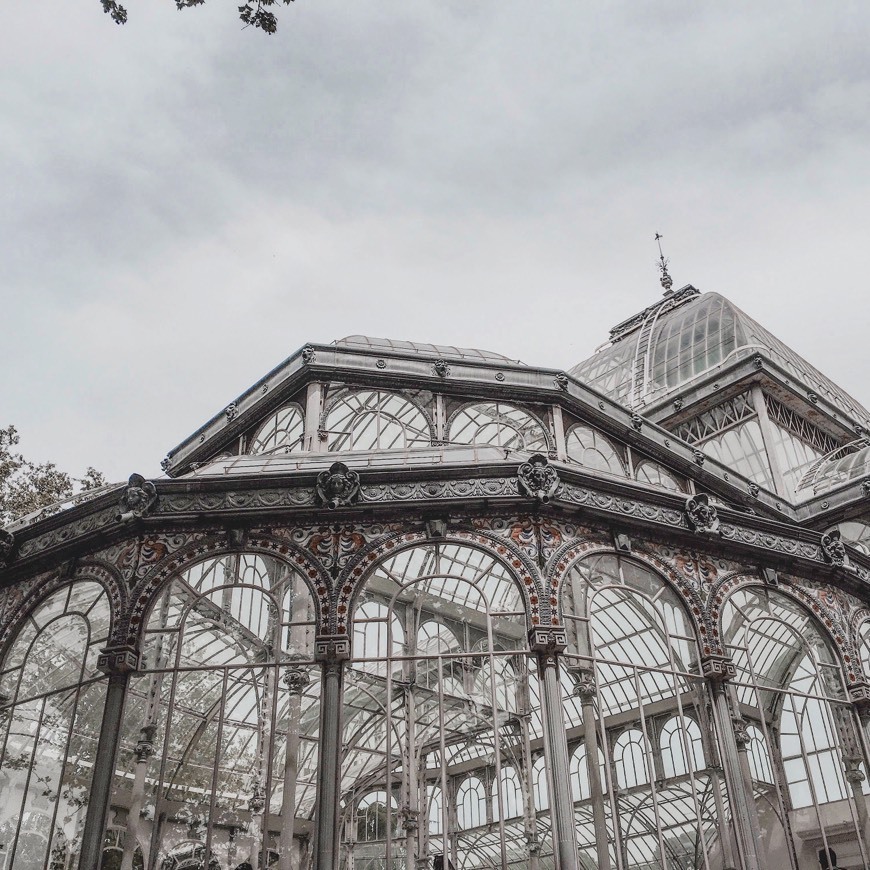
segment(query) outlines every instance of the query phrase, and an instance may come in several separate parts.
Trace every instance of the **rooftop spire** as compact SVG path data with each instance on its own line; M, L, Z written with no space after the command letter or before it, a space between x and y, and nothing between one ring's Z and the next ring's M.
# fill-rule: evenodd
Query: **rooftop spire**
M664 257L660 241L663 236L658 231L655 235L655 239L658 245L660 257L657 266L661 273L660 281L661 285L664 289L664 295L669 296L672 292L673 280L668 271L669 260Z

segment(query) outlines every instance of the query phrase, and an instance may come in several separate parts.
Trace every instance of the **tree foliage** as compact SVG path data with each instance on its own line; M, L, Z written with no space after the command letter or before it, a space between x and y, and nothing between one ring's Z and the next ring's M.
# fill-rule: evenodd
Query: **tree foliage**
M294 0L247 0L242 5L238 7L239 17L246 25L261 29L264 33L273 34L277 29L277 18L271 8L281 3L287 5ZM118 24L126 24L128 17L127 9L115 0L101 0L103 10ZM175 0L176 6L179 10L189 7L203 5L206 0Z
M103 474L92 467L88 467L83 477L76 478L61 470L52 462L36 463L27 459L16 450L20 439L15 427L11 425L4 429L0 427L0 527L19 517L72 496L79 492L84 492L106 484Z

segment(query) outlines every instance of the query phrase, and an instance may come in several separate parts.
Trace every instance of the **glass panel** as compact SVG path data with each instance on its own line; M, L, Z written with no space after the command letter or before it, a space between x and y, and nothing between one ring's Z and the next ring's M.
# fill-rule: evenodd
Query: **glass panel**
M626 477L626 469L623 459L608 439L598 432L588 427L580 425L574 425L568 432L566 439L566 451L569 460L586 467L622 477Z
M248 452L252 454L263 454L275 452L284 452L288 453L302 450L303 445L304 419L302 411L297 405L289 405L278 410L265 421L252 440Z
M452 443L463 444L492 445L509 449L546 453L548 449L548 441L541 423L526 411L504 403L480 403L463 408L451 419L449 439Z
M431 445L430 427L426 416L412 401L398 394L378 391L358 391L346 394L331 406L325 421L329 451L406 449Z

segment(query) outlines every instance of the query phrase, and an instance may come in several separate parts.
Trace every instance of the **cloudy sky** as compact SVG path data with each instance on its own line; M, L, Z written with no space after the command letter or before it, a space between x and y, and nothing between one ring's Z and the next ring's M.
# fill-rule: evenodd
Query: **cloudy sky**
M117 480L134 471L155 475L166 452L301 344L357 333L488 348L540 365L571 367L606 339L608 327L658 298L654 233L662 232L675 284L722 292L864 402L870 404L868 318L870 155L870 3L862 2L577 2L573 0L299 0L281 11L278 35L243 29L229 0L179 12L170 0L128 0L129 24L114 26L95 0L36 0L6 5L0 29L0 425L16 424L26 453L78 473L92 463Z

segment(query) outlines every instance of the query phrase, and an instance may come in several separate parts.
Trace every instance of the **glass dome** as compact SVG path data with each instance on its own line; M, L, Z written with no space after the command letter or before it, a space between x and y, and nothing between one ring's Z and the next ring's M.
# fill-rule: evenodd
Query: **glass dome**
M360 335L352 335L332 342L338 347L346 347L370 351L379 351L422 354L438 358L447 358L488 363L524 365L521 361L494 352L472 348L460 348L453 346L397 340Z
M845 412L855 420L868 421L870 414L864 407L727 299L717 293L704 293L672 307L658 306L649 309L631 330L618 337L608 346L570 370L570 374L623 403L636 407L655 401L730 362L758 354L766 357Z

